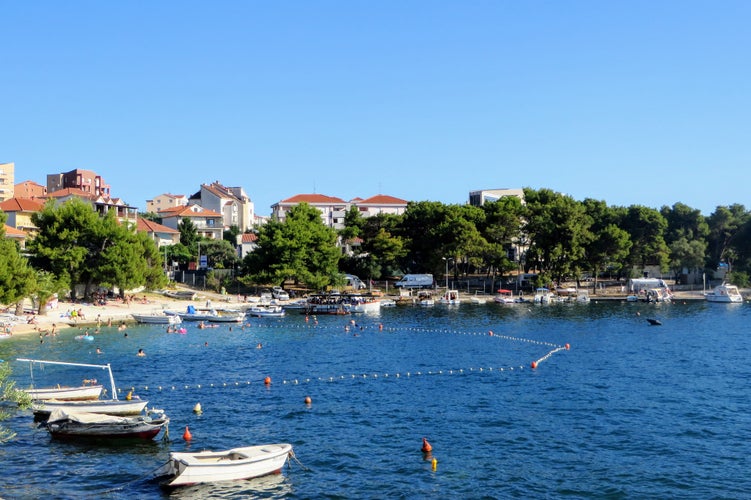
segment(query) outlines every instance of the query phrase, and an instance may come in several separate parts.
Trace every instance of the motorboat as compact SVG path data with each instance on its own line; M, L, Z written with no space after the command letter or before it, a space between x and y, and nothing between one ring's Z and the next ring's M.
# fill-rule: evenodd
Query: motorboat
M194 305L187 305L185 312L173 311L164 311L168 315L176 315L180 317L182 321L210 321L220 314L214 309L204 310L198 310Z
M131 315L136 322L146 324L166 324L173 325L180 324L182 320L179 315L176 314L170 315L163 312L155 312L157 313L143 314L132 313Z
M460 304L459 294L459 290L448 290L438 299L438 303L448 305L456 305Z
M495 296L493 300L497 303L506 304L514 303L516 302L513 296L513 291L506 289L498 289L498 295Z
M164 428L168 426L169 420L162 410L152 410L149 414L132 417L117 416L84 412L70 412L64 409L56 409L50 415L48 420L42 425L46 427L52 437L62 439L152 439Z
M359 313L378 312L382 306L382 301L374 296L362 295L347 295L344 299L344 306L346 311L353 313Z
M536 289L535 294L533 299L534 303L547 304L551 303L555 301L555 295L550 289L543 287Z
M218 311L216 310L217 314L212 316L208 319L209 322L220 323L239 323L243 322L246 314L244 311L228 310Z
M156 477L165 478L160 481L163 486L170 487L216 482L248 479L280 472L293 453L292 444L282 443L235 448L224 451L172 452L168 461L154 473Z
M737 286L725 283L724 283L714 288L711 292L704 293L705 299L709 302L732 303L743 303L743 298L739 291Z
M259 305L261 304L250 307L247 311L247 315L257 317L282 317L285 315L285 311L283 307L279 305Z
M392 299L381 299L380 302L380 306L381 308L386 307L395 307L396 305L396 301Z
M85 412L112 415L137 415L141 413L149 402L130 395L124 400L119 400L110 364L102 365L20 358L16 361L30 362L30 370L34 364L45 365L71 366L107 370L111 387L112 399L74 400L47 399L41 400L36 399L32 401L32 407L35 417L45 419L56 409L62 409L69 413Z

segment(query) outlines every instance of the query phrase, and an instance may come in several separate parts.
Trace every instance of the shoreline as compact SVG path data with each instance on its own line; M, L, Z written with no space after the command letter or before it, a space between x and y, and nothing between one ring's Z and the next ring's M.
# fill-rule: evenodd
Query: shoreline
M169 309L182 309L191 304L196 305L210 299L215 306L224 305L231 306L244 304L236 301L232 295L223 295L208 291L202 291L197 299L192 301L175 299L153 292L142 293L138 295L141 299L136 298L127 304L121 301L109 301L104 306L87 303L60 302L57 308L49 311L46 315L34 315L35 323L15 322L11 328L11 335L49 334L54 326L58 332L64 329L75 328L79 329L105 327L111 322L112 326L123 323L128 324L136 323L131 314L148 314ZM701 292L679 292L674 293L673 302L704 301L705 299ZM589 294L591 301L626 301L627 294ZM83 319L77 319L66 316L65 312L74 310L83 312ZM460 297L466 300L472 296L461 292ZM33 315L26 314L27 319Z

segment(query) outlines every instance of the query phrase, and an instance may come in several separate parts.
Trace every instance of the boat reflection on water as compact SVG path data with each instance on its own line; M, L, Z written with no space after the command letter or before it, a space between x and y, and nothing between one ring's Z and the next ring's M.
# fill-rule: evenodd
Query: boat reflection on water
M282 498L292 493L292 484L285 474L273 474L260 477L244 480L199 484L181 487L173 493L183 500L227 499L248 498ZM154 483L159 481L155 478Z

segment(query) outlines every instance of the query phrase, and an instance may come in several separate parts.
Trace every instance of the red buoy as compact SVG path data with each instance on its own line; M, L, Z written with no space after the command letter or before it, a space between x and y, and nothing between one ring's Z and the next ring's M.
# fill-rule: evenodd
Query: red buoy
M535 361L531 362L531 367L532 369L536 369L537 367L537 363L538 362Z
M192 439L192 435L189 430L188 426L187 425L183 434L183 439L186 441L191 441Z
M427 440L424 436L422 439L423 444L421 450L423 453L427 453L432 451L432 446Z
M264 380L264 384L268 386L269 385L271 384L271 377L267 376Z
M565 349L568 350L570 349L570 344L566 343L565 345Z

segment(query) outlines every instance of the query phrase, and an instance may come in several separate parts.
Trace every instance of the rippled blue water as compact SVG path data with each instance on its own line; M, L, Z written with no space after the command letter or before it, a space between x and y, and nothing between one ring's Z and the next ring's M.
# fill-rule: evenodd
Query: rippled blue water
M130 388L171 417L171 441L111 446L58 443L34 425L29 412L17 412L4 424L19 433L13 442L0 447L0 496L7 498L157 498L162 497L189 498L502 498L531 496L601 498L741 498L751 493L751 428L749 306L696 303L667 305L592 303L586 306L506 307L496 305L385 309L377 316L319 317L317 326L302 315L252 320L249 328L188 329L187 335L166 334L160 327L130 327L126 333L105 329L93 343L76 341L72 331L41 343L35 337L0 342L0 359L20 357L112 364L119 387ZM266 442L291 442L303 467L294 462L280 475L254 480L164 492L148 475L174 451L228 448ZM33 373L38 385L82 376L50 368ZM13 361L14 376L22 387L29 382L28 366ZM437 471L420 451L423 435L432 443ZM572 349L556 352L532 371L529 364L568 342ZM184 426L191 426L192 443L182 441ZM648 326L646 317L660 318L663 326ZM199 401L205 411L199 416L191 411ZM139 347L147 352L145 359L134 356ZM266 376L273 378L269 388L262 383ZM345 332L351 318L359 322Z

